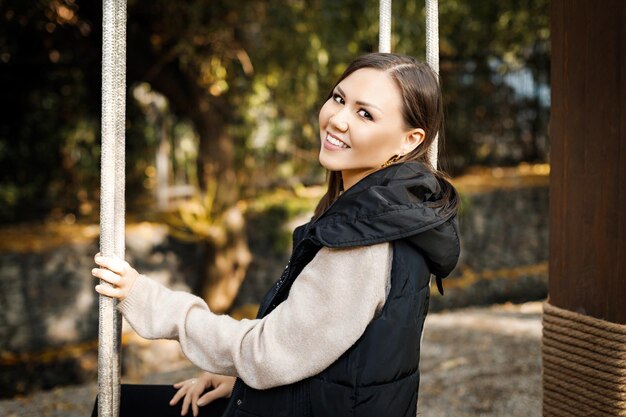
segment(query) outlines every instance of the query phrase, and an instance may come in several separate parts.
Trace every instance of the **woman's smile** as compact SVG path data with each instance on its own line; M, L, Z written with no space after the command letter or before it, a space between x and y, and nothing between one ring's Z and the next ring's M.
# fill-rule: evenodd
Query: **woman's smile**
M329 150L333 151L334 150L349 149L350 147L341 139L336 135L333 134L329 132L328 131L324 142L324 147Z

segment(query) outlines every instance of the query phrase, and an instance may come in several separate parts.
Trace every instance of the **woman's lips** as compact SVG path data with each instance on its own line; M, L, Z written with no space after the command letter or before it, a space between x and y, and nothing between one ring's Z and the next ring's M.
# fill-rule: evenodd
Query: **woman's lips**
M329 150L338 150L349 149L350 147L342 141L335 136L329 133L327 133L327 135L324 141L324 147Z

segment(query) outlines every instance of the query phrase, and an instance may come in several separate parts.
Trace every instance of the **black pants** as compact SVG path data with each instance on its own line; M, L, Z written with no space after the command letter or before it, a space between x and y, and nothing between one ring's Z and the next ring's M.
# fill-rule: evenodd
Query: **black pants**
M182 407L183 399L180 399L178 403L174 406L169 405L169 402L178 390L171 385L145 385L121 384L120 407L119 417L140 417L144 416L157 417L180 417ZM228 402L228 398L221 398L199 408L199 417L220 417L226 408ZM98 417L97 411L98 403L96 398L94 408L92 413L92 417ZM194 417L190 406L185 417Z

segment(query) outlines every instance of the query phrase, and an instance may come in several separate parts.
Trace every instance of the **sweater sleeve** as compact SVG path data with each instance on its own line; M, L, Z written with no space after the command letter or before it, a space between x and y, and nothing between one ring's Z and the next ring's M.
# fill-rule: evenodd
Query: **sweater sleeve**
M288 298L262 319L245 319L238 321L227 315L214 315L202 299L186 292L173 291L142 275L137 279L129 294L117 307L138 334L147 339L178 339L183 352L192 363L209 372L240 377L248 385L257 389L265 389L298 381L321 372L330 365L355 343L384 304L389 280L392 254L390 244L386 242L377 245L344 249L322 248L313 259L302 271L292 286Z

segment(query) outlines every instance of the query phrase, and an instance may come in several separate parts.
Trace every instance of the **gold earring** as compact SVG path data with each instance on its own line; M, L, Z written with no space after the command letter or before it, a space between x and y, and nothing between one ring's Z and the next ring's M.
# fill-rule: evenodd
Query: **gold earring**
M387 167L388 166L399 160L403 155L395 155L390 158L385 163L381 165L381 168Z

